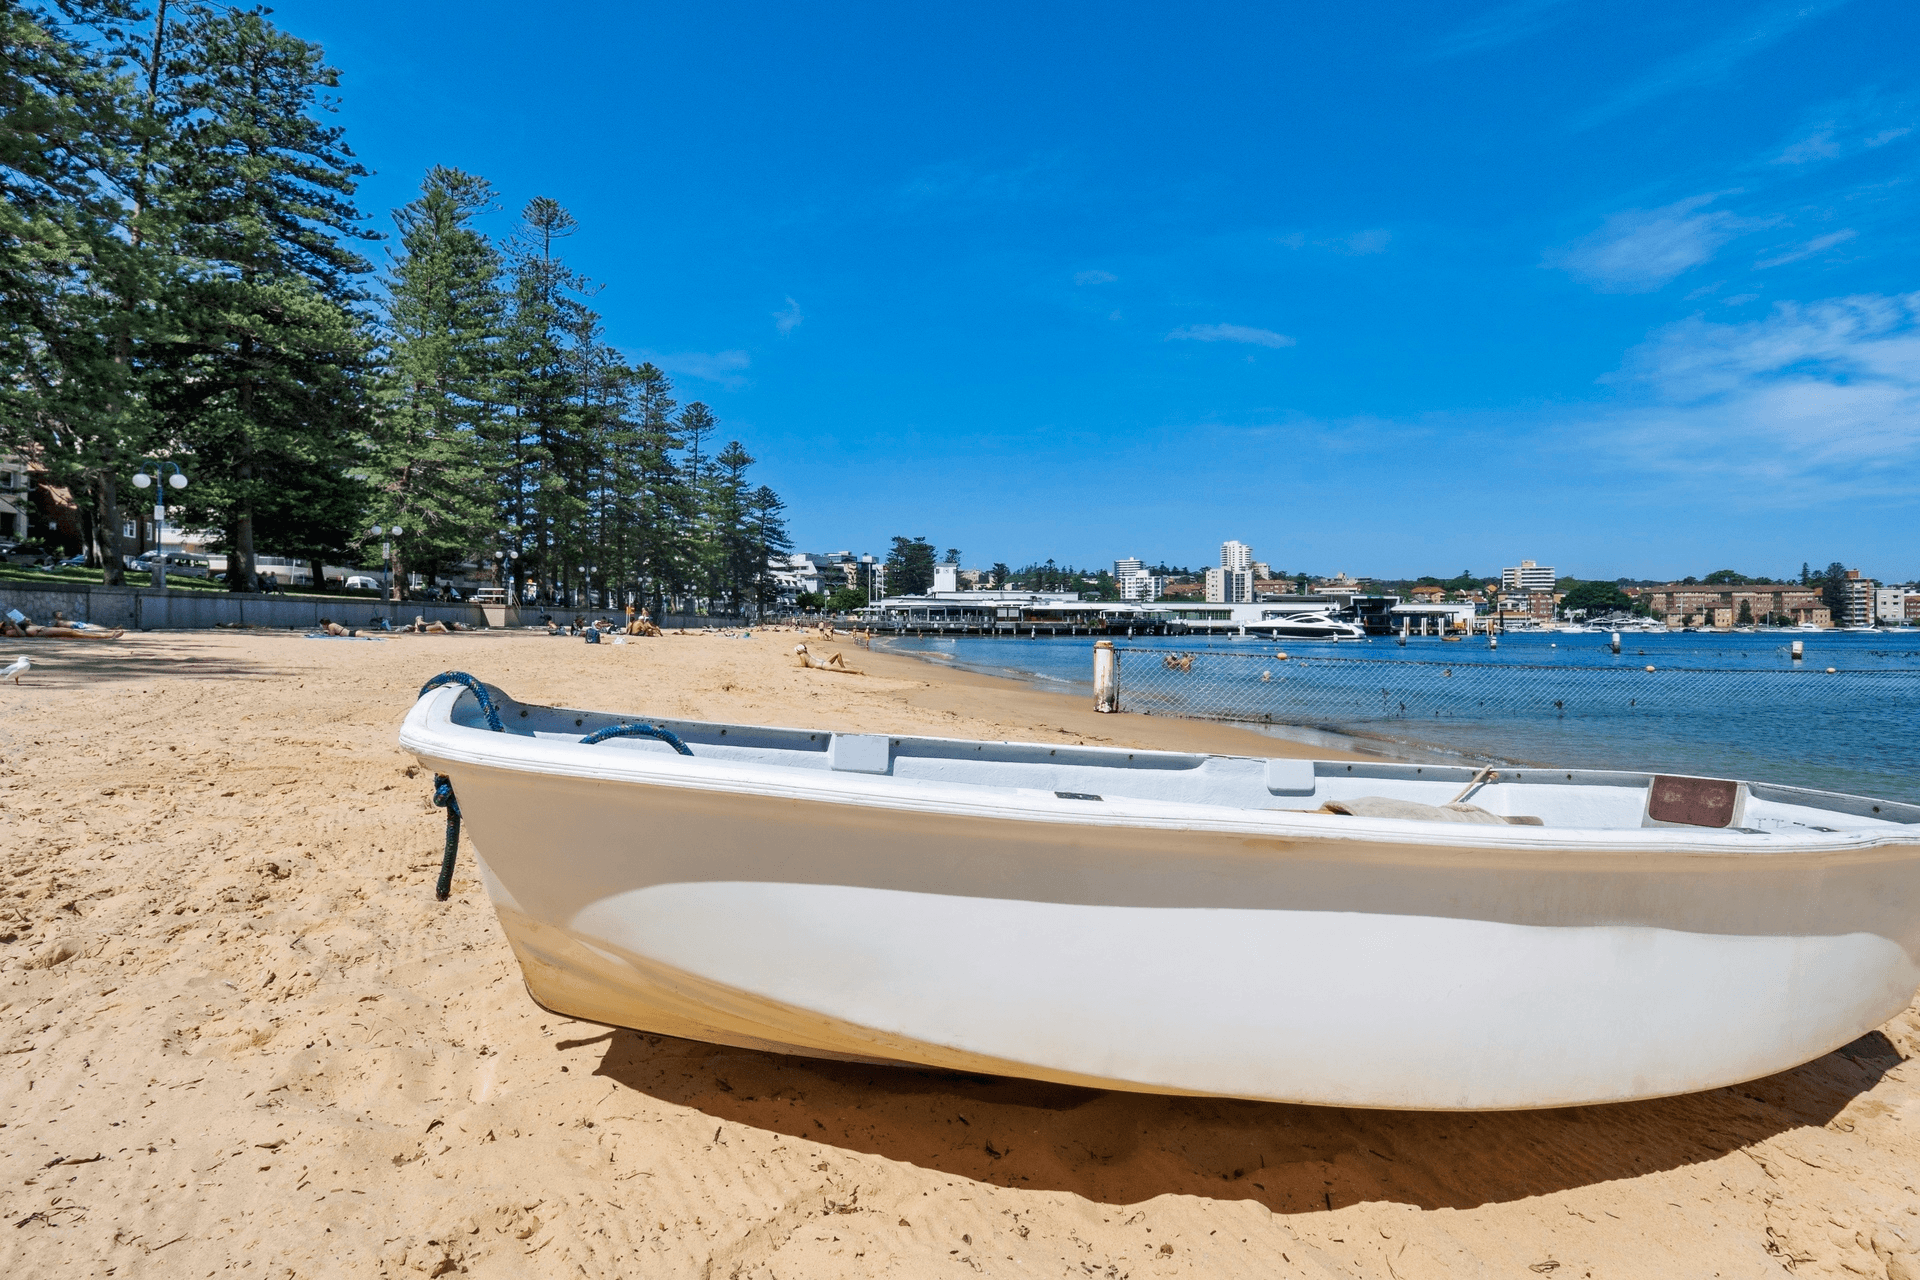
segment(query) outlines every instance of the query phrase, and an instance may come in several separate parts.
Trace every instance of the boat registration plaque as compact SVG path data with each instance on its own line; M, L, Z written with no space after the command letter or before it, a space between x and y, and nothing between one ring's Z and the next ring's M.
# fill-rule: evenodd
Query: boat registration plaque
M1736 781L1695 777L1656 775L1652 781L1648 802L1647 816L1657 822L1713 828L1729 827L1734 817L1739 785Z

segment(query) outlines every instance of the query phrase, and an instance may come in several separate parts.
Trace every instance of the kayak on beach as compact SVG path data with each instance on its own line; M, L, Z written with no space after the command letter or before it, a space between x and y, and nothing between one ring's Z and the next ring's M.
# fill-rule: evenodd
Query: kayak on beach
M1304 760L869 734L673 720L525 704L453 672L430 683L403 723L400 744L445 780L440 798L468 827L483 878L535 1001L565 1016L728 1045L1024 1077L1095 1087L1366 1107L1476 1109L1564 1106L1684 1093L1761 1077L1806 1062L1854 1039L1906 1008L1920 978L1920 806L1755 782L1624 772Z

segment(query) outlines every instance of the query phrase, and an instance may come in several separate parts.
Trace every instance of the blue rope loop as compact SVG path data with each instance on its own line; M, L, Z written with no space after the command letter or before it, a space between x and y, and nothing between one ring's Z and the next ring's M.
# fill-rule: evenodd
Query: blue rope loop
M442 865L436 886L436 901L446 902L450 895L462 816L449 778L445 775L436 774L434 780L433 805L447 809L447 823Z
M591 745L617 737L643 737L664 741L682 756L693 756L691 750L672 732L662 727L636 723L626 723L603 728L579 740L581 745Z
M457 671L448 671L435 676L423 685L418 696L423 697L433 689L449 683L458 683L473 692L486 718L488 726L494 732L505 732L497 709L484 685L476 678L468 673Z
M442 864L436 886L436 900L443 902L449 899L455 866L462 816L450 779L445 774L435 774L432 805L447 809L446 832ZM422 697L433 689L449 683L460 684L474 694L492 732L505 732L497 709L484 685L476 678L466 672L448 671L434 677L423 685L418 696Z

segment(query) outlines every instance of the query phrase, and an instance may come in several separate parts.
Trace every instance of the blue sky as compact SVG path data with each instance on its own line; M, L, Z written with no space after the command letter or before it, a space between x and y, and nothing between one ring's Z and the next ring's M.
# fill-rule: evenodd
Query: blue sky
M973 564L1140 556L1198 565L1235 537L1279 568L1380 575L1491 570L1526 556L1581 576L1788 571L1838 558L1889 581L1920 575L1920 63L1920 6L1890 2L1253 5L600 5L408 4L299 0L276 8L286 28L323 44L343 73L342 120L373 176L360 194L380 229L434 162L482 173L501 191L500 233L529 196L554 196L582 222L567 253L595 282L610 341L673 372L683 400L706 400L790 503L796 544L812 550L882 550L891 534L924 535Z

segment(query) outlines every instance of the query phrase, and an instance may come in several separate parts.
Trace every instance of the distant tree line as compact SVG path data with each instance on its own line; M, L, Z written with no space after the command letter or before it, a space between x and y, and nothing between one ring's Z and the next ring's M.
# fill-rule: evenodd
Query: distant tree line
M781 498L748 476L754 460L701 403L679 405L661 369L629 362L606 343L585 282L558 253L576 223L553 199L530 200L508 242L496 245L473 225L495 202L485 180L444 167L429 172L415 201L398 210L386 270L377 279L366 249L376 239L352 200L365 171L330 118L338 76L316 45L277 29L264 8L118 0L0 3L0 447L28 455L75 498L89 555L109 584L123 580L118 534L129 499L122 486L145 458L178 462L191 482L169 495L181 524L214 531L234 590L253 590L261 551L313 561L364 559L374 526L400 526L399 567L433 575L495 555L551 593L589 586L652 600L693 596L730 609L769 597L767 554L787 547Z

